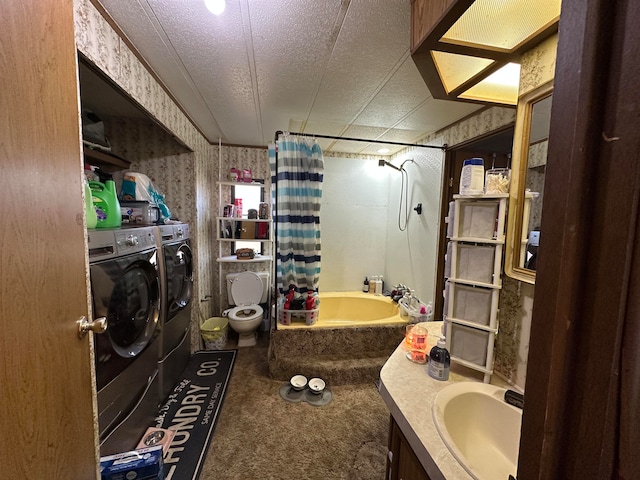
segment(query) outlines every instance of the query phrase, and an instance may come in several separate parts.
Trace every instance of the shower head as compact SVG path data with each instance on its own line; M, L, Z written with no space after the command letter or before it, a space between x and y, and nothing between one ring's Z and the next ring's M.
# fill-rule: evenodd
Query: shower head
M382 167L387 166L391 167L396 170L401 171L401 168L397 167L394 165L390 163L385 160L381 159L379 159L379 166Z
M379 161L378 165L381 167L388 166L398 171L404 171L403 167L405 163L410 162L414 163L414 159L408 159L402 162L402 164L398 167L383 159L379 159Z

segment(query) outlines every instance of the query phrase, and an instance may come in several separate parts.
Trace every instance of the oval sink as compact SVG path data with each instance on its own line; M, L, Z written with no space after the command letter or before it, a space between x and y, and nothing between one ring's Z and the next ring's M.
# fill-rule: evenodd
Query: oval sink
M452 454L469 474L476 480L507 480L510 475L516 476L522 414L521 410L508 404L504 400L505 389L488 384L472 382L461 382L447 386L438 393L434 401L432 410L434 422L442 439Z

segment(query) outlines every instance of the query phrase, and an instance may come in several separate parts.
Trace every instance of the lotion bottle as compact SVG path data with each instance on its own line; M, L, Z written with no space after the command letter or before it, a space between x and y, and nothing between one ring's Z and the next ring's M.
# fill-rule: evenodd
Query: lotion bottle
M368 277L365 277L365 278L362 291L365 293L368 293L369 291L369 287L370 281L369 283Z
M428 374L433 378L440 381L447 381L449 377L450 365L450 355L446 347L446 343L445 338L440 337L437 342L437 345L432 348L429 355Z

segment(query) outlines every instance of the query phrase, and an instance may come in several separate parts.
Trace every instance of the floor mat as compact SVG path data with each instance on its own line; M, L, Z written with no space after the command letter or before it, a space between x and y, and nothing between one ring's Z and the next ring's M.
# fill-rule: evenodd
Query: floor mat
M155 423L156 427L172 430L176 433L164 458L164 466L165 480L194 480L198 478L215 428L237 353L236 349L223 351L201 351L193 354L188 365L160 410Z

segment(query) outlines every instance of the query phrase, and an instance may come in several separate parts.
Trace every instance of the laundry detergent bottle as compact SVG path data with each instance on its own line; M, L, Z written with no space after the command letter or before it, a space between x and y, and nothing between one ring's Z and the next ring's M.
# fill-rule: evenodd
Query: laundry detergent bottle
M116 228L121 226L122 216L119 202L117 196L115 182L112 180L108 180L104 183L93 181L89 182L90 187L97 217L97 228Z
M97 215L93 201L93 197L91 189L88 182L85 180L84 182L85 212L87 229L95 229L97 225Z

